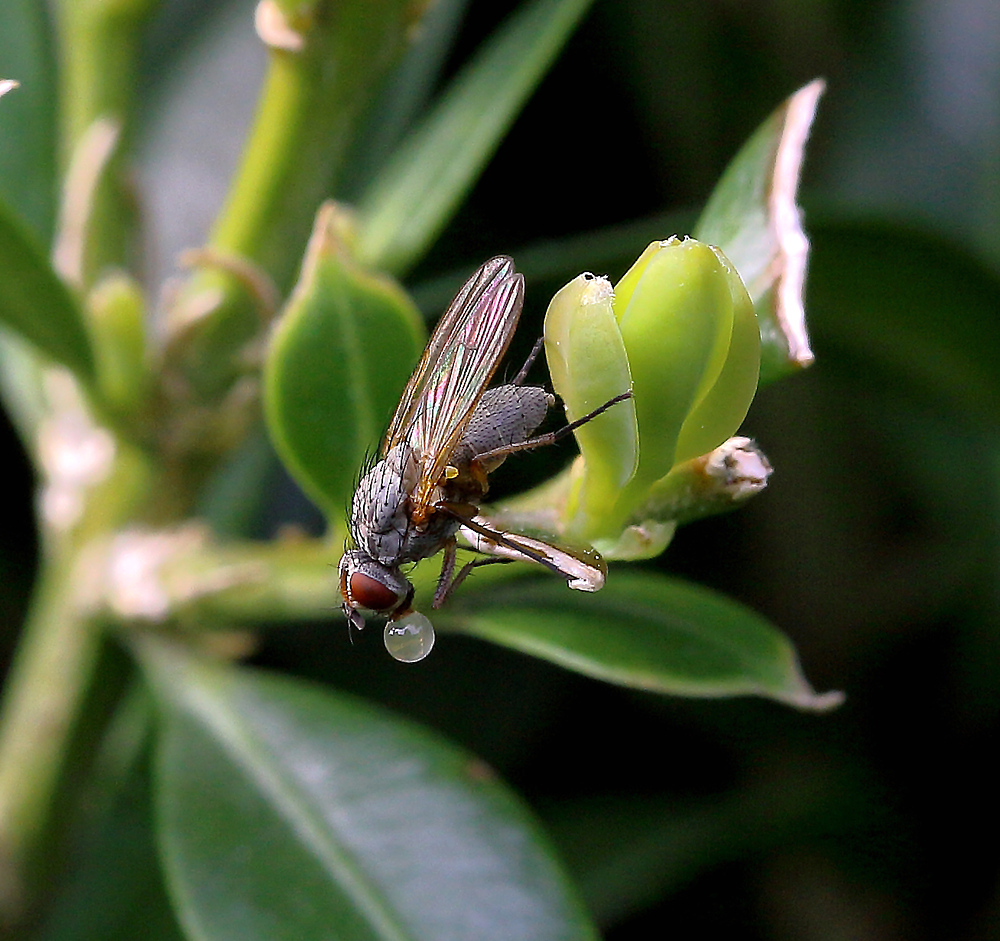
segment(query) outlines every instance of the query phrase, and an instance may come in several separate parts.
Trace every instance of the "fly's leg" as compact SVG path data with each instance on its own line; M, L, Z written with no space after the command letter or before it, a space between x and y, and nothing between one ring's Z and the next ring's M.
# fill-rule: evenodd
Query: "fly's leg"
M455 569L457 554L457 544L453 535L445 544L442 566L432 604L434 610L440 607L452 590L449 584Z
M517 386L522 385L527 375L538 356L544 344L544 336L537 340L524 365L512 381L511 384Z
M596 409L576 420L555 431L534 437L522 442L516 442L476 455L476 461L482 461L500 457L505 457L514 452L533 449L554 444L568 435L577 428L585 424L604 412L614 405L632 397L632 391L630 390L612 398Z
M435 609L440 608L451 595L464 581L473 569L481 566L493 564L505 564L515 561L511 559L492 557L475 559L465 564L451 582L443 587L440 581L432 605Z
M452 578L455 569L457 557L457 543L453 536L445 545L441 571L432 603L434 609L440 608L457 588L461 585L473 568L487 564L506 563L513 560L491 557L473 560L463 566L456 575Z

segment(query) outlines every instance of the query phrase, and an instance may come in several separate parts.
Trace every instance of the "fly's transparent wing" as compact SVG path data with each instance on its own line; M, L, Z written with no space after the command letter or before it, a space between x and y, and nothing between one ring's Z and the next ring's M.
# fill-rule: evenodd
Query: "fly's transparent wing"
M403 441L413 449L421 468L421 484L432 485L439 479L482 393L492 377L509 344L518 321L523 301L523 277L515 271L510 257L498 256L487 262L469 279L449 306L433 333L422 357L408 383L383 444L383 455Z

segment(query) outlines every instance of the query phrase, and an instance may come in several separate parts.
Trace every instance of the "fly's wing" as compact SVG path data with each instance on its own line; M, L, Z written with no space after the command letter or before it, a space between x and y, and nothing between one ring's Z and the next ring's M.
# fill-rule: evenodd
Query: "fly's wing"
M569 588L594 593L603 587L607 574L607 564L597 551L589 547L562 545L546 538L508 531L498 528L493 521L481 515L462 519L460 533L464 541L476 551L496 557L518 561L531 560L565 577Z
M508 256L497 256L484 264L461 289L440 320L404 392L383 444L383 455L404 440L414 450L421 467L421 480L433 482L440 477L478 401L506 351L518 321L523 300L523 277L515 272L513 262Z

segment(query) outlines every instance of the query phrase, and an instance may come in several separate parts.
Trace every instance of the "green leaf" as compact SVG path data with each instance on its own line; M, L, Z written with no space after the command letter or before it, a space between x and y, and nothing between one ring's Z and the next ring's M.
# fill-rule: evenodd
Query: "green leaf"
M762 344L760 381L762 385L809 365L813 359L806 327L802 296L809 245L801 226L796 199L805 145L824 83L818 79L789 97L754 133L725 170L694 229L693 237L720 247L737 268L754 303L760 327Z
M970 420L995 434L1000 415L1000 332L997 328L997 313L1000 308L1000 279L968 254L939 237L878 222L848 221L816 226L808 298L816 341L850 358L852 370L868 382L883 381L898 390L904 387L930 404L936 413L943 407L962 421Z
M189 936L207 940L369 939L517 939L589 939L595 936L529 813L483 764L424 730L355 699L283 678L195 660L164 646L143 645L143 656L162 707L163 723L157 766L160 839L169 886Z
M761 695L804 709L824 710L840 703L841 693L816 694L805 680L790 641L760 616L736 602L700 586L659 575L613 569L603 590L593 595L565 590L565 586L548 580L521 581L478 592L467 591L448 615L448 623L464 632L537 656L588 676L616 684L654 692L703 697ZM444 611L437 618L445 624Z
M532 90L538 85L592 0L535 0L513 15L455 80L423 124L406 139L362 199L359 208L359 257L373 266L401 273L413 265L438 235L499 144Z
M90 344L79 309L66 287L53 271L30 235L4 206L0 204L0 323L18 332L36 346L41 352L73 370L81 378L88 381L93 378L94 366Z
M273 333L265 369L265 412L275 448L300 485L321 508L336 519L342 514L365 458L373 452L391 416L425 339L419 313L404 292L393 282L365 271L349 259L337 242L335 207L321 209L299 283Z
M20 81L20 87L6 96L0 104L0 197L17 217L28 226L36 240L47 245L50 239L55 215L56 175L56 113L55 70L52 53L48 5L37 0L4 0L0 5L0 79Z

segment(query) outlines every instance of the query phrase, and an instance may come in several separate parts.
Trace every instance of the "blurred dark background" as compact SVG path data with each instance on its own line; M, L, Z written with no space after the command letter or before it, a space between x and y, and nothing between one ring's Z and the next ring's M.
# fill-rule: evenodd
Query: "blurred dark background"
M1000 866L996 850L998 773L988 767L1000 732L1000 498L1000 366L1000 5L994 0L600 0L524 112L456 219L408 283L474 268L483 258L669 211L690 222L741 143L781 100L818 75L828 82L806 160L803 200L813 241L808 310L818 360L813 369L761 391L745 424L777 468L767 491L745 510L684 528L656 566L728 592L768 616L793 639L815 688L846 690L845 706L818 717L757 700L698 701L653 697L601 685L473 640L450 637L417 669L387 661L375 631L351 649L339 621L270 634L258 660L373 697L439 729L493 763L545 818L609 939L734 937L783 941L1000 938ZM207 4L168 2L151 35L144 90L148 106L138 170L151 220L149 269L153 284L169 272L176 250L201 239L223 191L264 58L254 44L247 3ZM0 427L11 489L0 551L0 629L9 654L28 591L33 553L28 471L9 426ZM472 1L445 74L455 70L513 5ZM522 339L529 346L554 285L533 284ZM513 489L544 468L529 465L508 479ZM633 259L645 244L622 246ZM580 270L603 262L581 256Z

